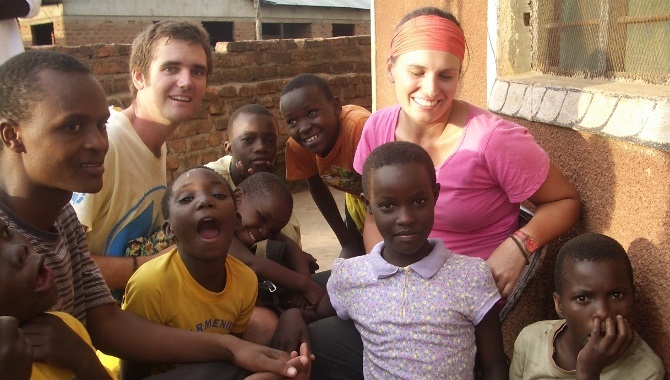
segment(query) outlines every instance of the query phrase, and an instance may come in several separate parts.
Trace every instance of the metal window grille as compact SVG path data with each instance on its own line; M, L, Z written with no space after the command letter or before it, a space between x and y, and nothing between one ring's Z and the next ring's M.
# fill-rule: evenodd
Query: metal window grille
M643 80L650 83L670 85L670 0L532 0L533 54L533 68L541 72L567 76L581 76L589 78L598 78Z

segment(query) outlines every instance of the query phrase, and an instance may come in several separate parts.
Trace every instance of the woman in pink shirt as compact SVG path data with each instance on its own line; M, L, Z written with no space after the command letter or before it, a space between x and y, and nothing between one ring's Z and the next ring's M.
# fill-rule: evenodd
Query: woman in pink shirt
M448 249L454 252L487 260L502 297L508 296L535 249L560 236L576 222L580 212L579 193L549 160L547 155L525 128L455 98L459 84L466 43L460 24L452 15L437 8L428 7L415 10L404 17L395 32L387 65L387 78L393 84L399 104L376 112L367 121L354 159L354 167L359 173L367 156L378 146L389 141L408 141L418 144L428 151L434 163L441 188L435 211L435 221L431 237L442 239ZM516 230L520 202L530 200L537 208L531 221L521 229ZM368 250L381 239L369 214L364 231L364 239Z
M448 249L456 253L487 259L501 297L508 297L534 250L561 235L575 223L580 213L579 194L556 167L551 164L547 155L524 127L506 121L486 111L455 98L460 79L465 48L465 38L458 22L452 15L437 8L420 8L405 16L395 31L387 66L387 78L394 84L398 105L377 111L366 122L354 161L354 168L361 174L365 159L378 145L393 141L409 141L422 146L432 158L440 187L431 237L442 239ZM330 317L309 325L312 348L318 358L312 365L312 377L322 379L362 379L363 344L352 322ZM534 218L518 232L517 221L520 203L527 199L537 206ZM364 227L364 240L368 251L382 239L369 214Z

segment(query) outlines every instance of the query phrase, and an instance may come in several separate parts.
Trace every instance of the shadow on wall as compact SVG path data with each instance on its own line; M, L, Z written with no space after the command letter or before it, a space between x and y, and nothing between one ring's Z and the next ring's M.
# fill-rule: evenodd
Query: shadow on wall
M666 368L666 373L669 365L667 355L665 358L660 354L670 352L670 333L667 328L662 328L659 320L667 320L662 305L668 306L668 295L670 291L670 285L667 280L668 274L667 261L663 262L657 259L667 256L668 252L663 252L661 248L644 238L638 238L631 243L627 251L631 257L645 257L646 264L644 270L636 270L635 275L636 297L634 311L633 327L640 335L664 360ZM670 223L670 215L667 216L665 224ZM669 242L666 240L663 245L667 246Z
M547 151L553 162L577 188L582 198L582 216L576 226L564 236L551 244L539 274L504 327L505 349L511 355L515 338L523 327L538 320L557 318L552 301L554 257L561 245L571 237L587 231L603 233L616 239L626 247L634 268L637 293L632 319L632 326L650 346L664 360L667 369L670 362L670 332L667 318L668 308L667 297L661 296L670 293L670 269L668 253L670 249L670 196L668 185L670 178L669 154L634 144L565 128L545 125L514 119L528 128L542 147Z
M553 164L557 166L580 193L582 200L582 216L575 226L560 238L550 243L547 252L536 277L529 286L518 305L502 326L506 354L511 358L514 341L524 327L537 321L548 319L557 319L553 302L555 257L561 246L569 239L586 231L606 230L614 206L611 192L616 182L616 175L611 154L606 139L595 136L591 138L573 130L529 122L524 120L505 117L528 128L537 141L547 152ZM595 225L599 226L596 230Z

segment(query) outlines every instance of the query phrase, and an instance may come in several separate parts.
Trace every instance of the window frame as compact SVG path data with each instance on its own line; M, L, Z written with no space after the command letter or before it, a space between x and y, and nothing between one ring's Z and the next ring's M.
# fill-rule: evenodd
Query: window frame
M670 83L670 73L658 74L620 71L614 70L618 67L625 68L626 51L624 46L627 42L626 29L629 24L670 21L670 13L652 16L630 16L623 14L613 14L615 8L623 11L624 7L613 7L613 1L629 1L627 0L600 0L599 9L599 18L566 22L562 22L563 10L563 0L553 0L554 8L553 14L559 18L545 25L540 25L540 1L534 1L530 4L532 9L530 19L533 32L531 32L533 41L533 61L531 65L537 70L544 73L565 76L581 75L587 78L598 78L635 80L639 79L656 84ZM561 53L560 42L562 35L562 29L573 27L582 27L591 25L598 25L597 52L597 67L593 70L586 69L578 70L561 67L558 61ZM557 29L559 33L548 33L547 42L540 41L540 29ZM546 57L546 62L540 62L540 57ZM559 48L551 50L548 46L558 46Z
M634 143L670 153L670 84L649 84L618 79L598 78L540 73L532 64L534 58L532 48L536 45L531 32L530 14L533 10L526 0L501 0L488 3L487 92L487 107L493 112L520 119L597 134Z

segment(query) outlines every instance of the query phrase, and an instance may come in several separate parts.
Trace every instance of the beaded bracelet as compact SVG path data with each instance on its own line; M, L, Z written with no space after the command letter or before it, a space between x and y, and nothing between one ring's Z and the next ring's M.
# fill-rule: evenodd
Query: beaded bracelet
M522 244L515 235L510 235L510 236L514 242L520 250L525 259L527 266L529 263L529 258L528 254L525 250Z

